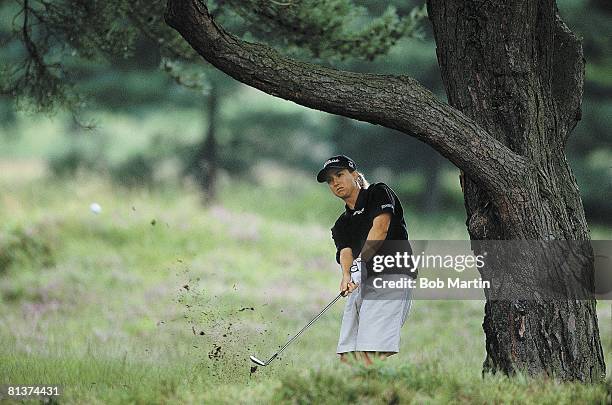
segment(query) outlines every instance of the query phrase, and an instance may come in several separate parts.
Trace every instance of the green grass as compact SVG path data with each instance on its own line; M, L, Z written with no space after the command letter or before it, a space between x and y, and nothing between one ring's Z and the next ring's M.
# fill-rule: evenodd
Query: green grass
M220 203L202 209L197 192L188 186L173 186L133 191L115 187L104 179L82 176L70 181L59 181L33 175L25 178L0 176L0 234L4 237L26 234L25 243L49 248L14 257L0 274L0 384L61 384L65 390L62 403L338 403L358 401L364 403L449 403L459 401L477 403L604 403L611 388L516 378L490 377L482 381L480 374L485 351L482 328L483 304L477 301L417 301L403 330L401 354L371 369L341 366L334 355L342 306L336 305L274 365L251 374L248 354L268 357L335 295L339 279L328 228L343 207L331 198L325 188L222 183ZM462 217L422 217L408 210L407 219L413 239L463 239L466 235ZM610 376L612 348L612 309L608 303L598 303L601 336ZM96 201L103 207L99 216L89 211L89 203ZM596 232L610 239L611 229L602 227Z
M488 376L484 379L472 374L450 373L442 360L424 364L406 364L390 366L380 363L371 368L359 367L352 370L343 370L339 368L312 370L296 375L289 375L283 378L280 387L275 391L274 400L280 402L287 402L303 404L318 403L328 403L332 397L334 403L370 403L374 404L407 403L415 404L428 403L511 403L538 404L570 404L576 401L583 403L605 403L605 392L602 387L582 384L562 384L540 379L530 379L522 377L509 378L502 376Z

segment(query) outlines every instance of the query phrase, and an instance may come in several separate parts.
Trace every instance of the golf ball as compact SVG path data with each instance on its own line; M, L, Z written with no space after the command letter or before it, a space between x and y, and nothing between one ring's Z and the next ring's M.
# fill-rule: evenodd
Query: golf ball
M90 209L93 213L98 214L100 213L102 208L101 207L99 204L94 202L90 205Z

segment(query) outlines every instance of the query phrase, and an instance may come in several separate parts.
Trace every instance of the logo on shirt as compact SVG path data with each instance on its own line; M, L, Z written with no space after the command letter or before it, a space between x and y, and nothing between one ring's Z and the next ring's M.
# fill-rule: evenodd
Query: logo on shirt
M394 208L393 204L385 204L381 206L381 209L388 208L392 208L392 209Z
M361 214L364 212L365 207L361 209L354 212L353 215L353 216Z

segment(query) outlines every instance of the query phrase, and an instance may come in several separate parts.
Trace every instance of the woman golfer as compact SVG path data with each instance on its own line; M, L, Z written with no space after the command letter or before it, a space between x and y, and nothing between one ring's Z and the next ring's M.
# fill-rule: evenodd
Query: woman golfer
M339 292L348 297L345 305L337 351L340 356L340 360L346 362L348 353L352 353L353 358L362 358L366 365L372 364L372 358L384 358L399 352L400 330L405 321L411 306L411 288L404 288L400 295L394 294L391 299L385 299L386 295L379 295L369 298L360 289L362 265L371 260L383 240L408 241L408 234L400 202L393 190L383 183L369 184L365 178L356 168L355 162L347 156L340 155L332 157L326 161L317 176L318 183L326 182L334 195L345 202L345 210L336 221L332 229L332 237L337 248L336 259L342 269L342 278Z

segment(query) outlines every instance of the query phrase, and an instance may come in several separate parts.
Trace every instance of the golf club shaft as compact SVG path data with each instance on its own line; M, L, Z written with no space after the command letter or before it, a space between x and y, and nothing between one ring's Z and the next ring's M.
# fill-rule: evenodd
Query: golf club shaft
M292 342L296 339L310 326L319 318L341 297L342 297L342 293L339 293L328 305L324 307L322 311L317 315L306 325L293 337L266 363L268 363L283 352Z

